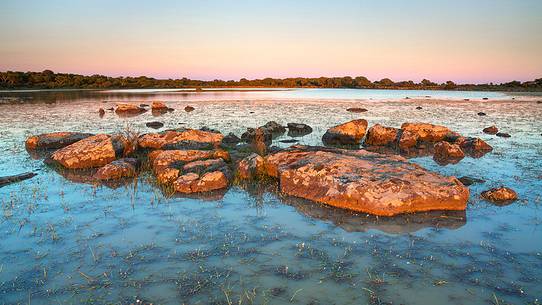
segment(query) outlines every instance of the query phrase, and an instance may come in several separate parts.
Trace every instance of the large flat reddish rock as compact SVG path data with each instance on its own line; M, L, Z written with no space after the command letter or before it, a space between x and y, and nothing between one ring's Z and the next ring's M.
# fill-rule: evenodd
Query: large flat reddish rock
M135 145L128 140L124 135L113 135L99 134L84 139L67 146L55 152L51 155L51 159L65 167L71 169L82 169L100 167L104 166L119 158L125 157L135 150Z
M265 170L268 175L279 179L281 192L290 195L315 201L341 208L383 216L392 216L397 214L436 210L465 210L470 191L454 177L447 177L431 172L396 155L389 156L362 150L348 150L299 146L270 155L265 158Z
M94 135L89 133L73 132L54 132L52 133L48 133L37 135L31 136L27 139L25 143L25 147L29 150L46 149L59 149Z
M198 149L204 146L214 147L220 145L224 136L219 133L205 131L192 129L188 129L183 131L168 131L161 133L151 133L143 135L139 139L138 144L141 148L158 149ZM174 147L177 146L192 146L194 147Z

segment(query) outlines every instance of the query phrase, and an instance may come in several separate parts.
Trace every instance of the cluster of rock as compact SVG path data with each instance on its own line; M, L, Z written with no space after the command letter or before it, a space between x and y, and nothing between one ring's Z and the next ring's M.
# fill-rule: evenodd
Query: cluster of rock
M434 210L465 210L470 190L455 177L445 177L429 171L396 154L382 154L363 149L344 149L332 147L308 146L295 146L285 149L271 149L272 138L287 131L299 134L312 132L312 128L305 124L291 123L286 127L272 121L260 127L248 130L238 139L233 133L226 136L210 128L173 130L132 137L121 134L110 135L67 132L45 134L29 137L26 142L28 151L43 150L53 150L46 160L50 164L55 164L70 170L97 169L92 178L96 181L108 181L136 177L141 168L140 163L147 162L159 185L178 193L188 194L215 191L227 188L236 176L239 181L269 177L278 180L280 191L287 195L307 199L336 207L383 216ZM435 159L460 159L466 154L478 156L491 150L491 146L480 139L464 137L443 126L420 123L404 123L400 129L378 125L368 128L367 120L355 120L330 128L321 139L327 145L356 145L364 141L366 147L392 147L399 150L417 149L428 145L433 147ZM247 144L236 144L241 141Z
M380 147L389 148L396 152L407 155L423 153L428 154L433 154L435 161L443 165L450 163L457 163L467 155L477 158L482 156L488 152L492 151L492 147L480 138L468 137L464 137L444 126L436 125L425 123L404 123L400 128L388 127L376 124L367 130L368 124L366 120L362 119L358 119L331 128L326 132L322 138L323 143L327 145L357 145L362 144L366 147L372 149Z

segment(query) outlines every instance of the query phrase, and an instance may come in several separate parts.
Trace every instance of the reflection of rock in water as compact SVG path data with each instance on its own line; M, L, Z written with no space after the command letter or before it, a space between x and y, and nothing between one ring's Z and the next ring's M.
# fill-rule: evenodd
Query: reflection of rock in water
M321 204L298 198L287 196L280 196L283 202L296 208L296 210L309 217L329 221L345 230L349 232L363 232L373 229L393 234L397 234L414 232L428 227L454 229L462 227L466 222L466 211L437 211L406 214L390 217L379 217L368 214L364 214L354 213L347 210L335 208Z
M414 232L426 228L438 228L457 229L466 224L466 211L438 211L404 214L392 217L378 217L373 215L362 213L356 213L346 210L332 207L300 198L279 194L276 184L274 186L270 184L265 187L254 185L244 185L243 189L249 193L255 200L258 204L263 204L263 198L266 193L276 194L280 199L284 203L294 207L297 211L309 217L331 222L337 226L348 232L364 232L373 229L392 234L397 234Z
M168 191L166 189L162 188L162 193L165 197L174 198L183 198L196 199L208 201L217 201L223 199L228 190L227 188L211 191L209 192L191 193L188 194Z
M96 180L94 176L98 170L98 168L87 169L77 170L72 170L64 168L60 166L50 166L50 168L67 180L75 183L82 184L86 184L98 186L105 186L109 188L114 189L128 185L134 182L134 178L129 178L123 179L102 181Z

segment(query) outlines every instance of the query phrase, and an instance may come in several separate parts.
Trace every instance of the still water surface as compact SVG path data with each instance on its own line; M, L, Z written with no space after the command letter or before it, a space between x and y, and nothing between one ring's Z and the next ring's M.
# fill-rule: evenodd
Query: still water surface
M350 90L308 90L265 91L238 91L196 92L135 91L2 92L3 101L0 105L0 176L34 170L39 176L23 182L0 188L1 217L0 224L0 304L129 304L137 299L160 304L249 304L540 304L542 297L542 160L542 105L532 98L511 98L501 93L413 91L357 92ZM142 133L152 131L145 127L145 122L159 120L168 128L207 126L239 135L248 127L260 126L270 120L307 123L315 129L313 133L298 139L301 144L321 145L321 135L331 126L360 117L367 119L370 125L377 123L397 127L405 121L422 121L445 125L465 135L481 137L494 147L494 151L480 159L466 158L456 165L439 166L428 156L411 160L444 175L469 176L484 179L485 183L472 185L469 205L465 213L436 213L387 218L359 215L280 195L272 188L232 188L215 196L166 198L154 185L151 174L141 175L136 182L115 189L79 183L76 176L64 177L28 155L24 148L24 140L30 134L67 130L97 132L113 132L130 128ZM150 112L134 118L120 118L110 111L101 119L97 113L98 107L109 108L119 101L149 102L154 100L167 101L176 111L155 118ZM500 185L512 186L519 194L521 200L506 206L497 206L479 199L480 191ZM480 130L493 124L513 136L507 139L483 134ZM344 110L349 107L365 107L369 112L355 115ZM188 104L197 109L189 114L181 110ZM286 146L278 141L290 138L285 135L275 141L275 145ZM488 114L484 117L476 116L481 111Z

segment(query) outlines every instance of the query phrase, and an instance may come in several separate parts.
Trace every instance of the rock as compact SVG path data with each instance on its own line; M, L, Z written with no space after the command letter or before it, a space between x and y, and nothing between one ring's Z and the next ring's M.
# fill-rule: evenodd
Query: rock
M119 103L121 104L117 104L117 108L115 110L116 114L122 117L127 117L136 116L141 114L147 111L147 110L143 108L136 105L123 103Z
M498 187L500 188L495 188L485 191L481 193L481 197L485 199L486 200L496 203L508 203L517 200L518 196L516 192L513 190L509 188L505 187Z
M66 168L73 169L80 169L100 167L110 163L119 158L125 157L135 150L136 145L123 135L113 135L99 134L94 136L89 137L58 150L51 155L51 160L58 163Z
M440 141L434 145L434 153L433 157L436 162L442 165L450 164L450 163L454 164L458 162L465 157L464 153L461 149L459 145L450 143L445 141Z
M487 114L483 112L478 112L477 115L480 116L486 116Z
M132 158L124 158L122 159L116 160L98 169L98 170L94 176L94 179L99 180L118 180L118 179L134 177L139 166L139 160Z
M397 128L389 127L385 127L379 124L377 124L368 129L367 136L365 140L365 145L370 146L387 146L391 145L395 143L397 139L399 131Z
M140 104L139 106L143 108L148 107L150 106L147 104Z
M485 100L489 100L488 99L487 97L485 97L481 99Z
M483 131L484 133L494 135L498 133L498 128L494 125L492 125L492 126L484 128Z
M399 141L398 145L400 149L405 151L415 147L417 144L419 136L416 132L401 130L401 133L399 137Z
M168 106L165 103L156 101L154 102L152 102L151 107L152 110L155 111L166 111L168 110Z
M510 138L511 136L510 134L506 133L499 132L495 134L497 135L495 136L506 138Z
M249 143L254 143L256 139L256 129L252 128L247 128L247 131L241 135L241 139L245 142L251 144ZM258 128L260 129L262 134L263 134L263 142L267 145L271 145L273 136L271 132L269 130L262 128Z
M358 145L365 135L367 128L368 124L366 120L362 119L359 119L335 126L327 130L322 139L325 145Z
M219 158L215 159L211 159L194 161L186 164L182 168L182 173L196 173L202 175L208 172L217 171L221 171L229 175L229 169L227 165L223 159Z
M138 143L141 148L154 149L172 149L184 147L188 149L191 147L218 147L221 143L224 137L223 134L192 129L187 129L182 131L168 131L160 133L151 133L140 136Z
M149 154L149 160L154 173L157 177L157 181L162 184L168 184L173 182L183 174L182 169L187 165L195 161L211 159L218 159L220 158L226 161L230 160L229 152L222 150L207 151L197 150L157 150ZM197 164L191 166L195 169Z
M158 129L163 127L164 125L164 123L156 121L151 121L153 122L148 122L147 121L146 126L154 129Z
M416 108L417 110L421 110L424 109L420 106L417 106Z
M29 137L25 143L26 150L51 149L57 149L62 148L79 141L87 138L94 135L93 134L76 132L56 132L52 133L47 133Z
M485 181L481 179L469 177L468 176L464 176L457 179L460 181L466 186L471 186L469 185L480 183L484 183Z
M476 158L481 157L494 149L491 146L481 139L480 138L466 137L458 137L453 143L460 146L462 150L470 156Z
M284 133L286 130L287 129L283 126L274 121L269 121L271 122L268 122L264 125L260 127L263 128L270 132L271 134L275 135Z
M176 192L187 194L195 193L206 192L222 189L227 187L229 182L226 176L223 172L219 171L215 171L213 172L206 173L201 176L195 173L191 173L185 174L181 176L173 182L173 187Z
M359 113L367 112L368 110L364 108L352 107L353 108L348 108L346 109L348 112Z
M307 135L311 133L312 133L313 129L309 125L301 123L287 123L288 132L288 136L295 137Z
M229 133L223 138L222 143L228 146L234 146L240 142L241 142L241 139L234 134L233 133Z
M417 134L419 141L431 142L435 142L442 141L451 130L444 126L430 124L426 123L403 123L401 127L402 131L408 131Z
M283 139L285 140L281 140L278 142L283 143L296 143L300 141L296 139Z
M105 116L105 110L103 108L99 108L98 114L99 112L99 117L102 118Z
M262 127L255 129L255 137L253 142L252 143L253 148L255 152L261 155L266 155L267 153L267 147L269 146L268 141L268 136L269 132L268 129L266 129Z
M191 112L195 110L195 108L191 106L187 106L183 109L187 112Z
M216 133L222 133L219 130L215 129L205 126L202 127L198 130L204 131Z
M238 177L243 180L256 178L264 174L265 169L264 162L264 158L257 154L253 153L242 160L238 163L237 172Z
M391 216L399 214L435 210L465 210L470 191L454 177L444 177L426 170L418 165L407 162L404 158L396 155L388 156L361 150L354 151L350 150L297 146L290 149L269 155L265 159L266 174L279 179L280 191L288 195L299 197L341 208L383 216Z
M0 177L0 187L10 184L29 179L37 175L36 173L28 172L27 173L19 174L15 175L7 176Z

